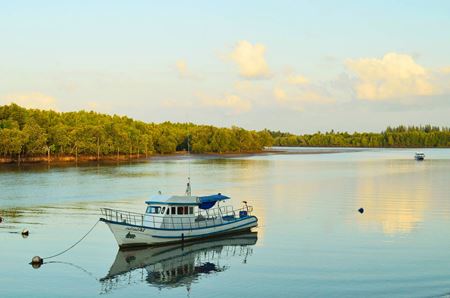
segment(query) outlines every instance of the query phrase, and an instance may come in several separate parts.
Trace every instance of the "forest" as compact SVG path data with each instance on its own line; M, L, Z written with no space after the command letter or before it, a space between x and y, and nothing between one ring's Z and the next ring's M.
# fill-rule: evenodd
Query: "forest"
M450 147L450 127L424 126L409 126L387 127L387 129L379 133L356 132L351 134L346 132L336 132L332 131L323 133L319 132L312 134L296 135L280 132L270 132L274 140L274 146L325 147L372 147L399 148L446 147Z
M389 127L380 133L362 133L332 132L297 135L278 131L264 130L260 131L248 130L239 127L223 128L206 125L198 125L191 123L176 123L166 122L158 124L139 121L123 116L102 114L90 111L61 112L23 108L15 104L0 106L0 156L18 159L25 157L40 156L54 157L63 156L74 156L77 160L79 156L93 156L97 159L116 157L140 157L155 154L166 154L188 150L194 153L237 153L260 152L266 147L275 146L352 147L450 147L450 129L446 127L424 126L401 126L393 128Z
M50 156L96 156L99 160L103 157L119 156L140 157L155 154L169 154L178 151L190 151L194 153L234 153L257 152L273 144L273 138L267 130L257 132L243 129L238 127L226 128L219 128L207 125L197 125L190 123L176 123L166 122L159 124L142 122L123 116L101 114L92 111L60 112L23 108L15 104L0 106L0 156L9 157Z

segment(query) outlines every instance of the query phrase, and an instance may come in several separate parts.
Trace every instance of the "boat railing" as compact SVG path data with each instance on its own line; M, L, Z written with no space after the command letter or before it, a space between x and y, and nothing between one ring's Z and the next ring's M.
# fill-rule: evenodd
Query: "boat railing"
M198 228L205 228L215 226L241 217L250 215L253 209L250 205L239 209L235 209L231 206L220 206L222 207L206 210L201 210L197 213L190 216L147 214L119 210L107 208L101 208L101 212L106 220L121 223L152 228L175 229L186 229L190 230Z
M111 221L130 224L135 225L142 225L144 221L144 214L137 213L133 212L119 210L107 208L101 208L101 212L105 219Z
M234 209L234 207L232 206L220 206L222 207L212 209L208 209L204 210L200 209L198 213L198 215L209 217L213 217L234 216L239 216L239 215L241 211L245 211L250 215L253 210L253 206L248 206L238 209Z

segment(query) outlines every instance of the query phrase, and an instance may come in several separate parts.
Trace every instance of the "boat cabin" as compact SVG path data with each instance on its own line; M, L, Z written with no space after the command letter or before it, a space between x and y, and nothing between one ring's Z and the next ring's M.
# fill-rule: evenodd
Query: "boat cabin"
M205 221L222 221L225 212L231 208L230 206L224 207L219 206L220 202L230 199L230 197L220 194L205 196L192 196L188 195L182 196L176 196L158 195L145 202L147 205L146 211L144 217L144 225L160 228L166 228L170 226L176 228L184 228L199 225L199 222ZM208 222L204 223L208 226Z
M425 158L425 154L422 152L416 152L415 155L415 159L418 160L424 160Z

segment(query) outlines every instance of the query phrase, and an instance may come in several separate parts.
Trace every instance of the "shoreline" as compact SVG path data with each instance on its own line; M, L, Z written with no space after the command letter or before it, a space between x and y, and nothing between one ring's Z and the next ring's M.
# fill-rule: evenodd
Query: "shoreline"
M18 157L0 157L0 165L42 165L46 164L59 165L84 164L95 163L110 164L114 163L133 162L156 160L172 160L184 158L189 154L185 151L178 151L170 154L152 154L147 156L141 154L127 155L104 155L99 157L91 155L79 155L78 158L71 155L57 156L59 155L50 156L50 161L47 155L25 157L21 157L19 162ZM318 150L314 152L292 152L288 150L275 150L271 149L260 151L215 153L190 153L191 156L204 159L225 158L231 158L246 157L260 155L285 154L311 154L334 153L341 152L337 150L327 150L327 152L323 152L323 150Z
M70 155L56 155L50 156L50 161L47 155L21 157L19 162L18 157L0 157L0 166L5 165L34 165L32 164L41 165L45 164L60 165L85 164L94 163L110 164L114 163L135 162L155 160L173 160L185 158L189 154L185 151L179 151L169 154L151 154L146 156L145 154L121 155L101 155L99 158L95 155L80 155L77 157ZM352 152L357 152L366 150L387 149L449 149L446 147L428 147L426 148L406 147L319 147L272 147L269 149L260 151L238 152L210 153L190 153L190 155L202 159L231 158L248 157L262 155L291 155L330 154ZM302 148L299 150L293 150L293 148Z
M151 154L146 156L145 154L121 155L101 155L98 157L95 155L79 155L78 157L70 155L57 156L59 155L50 156L50 159L45 155L21 157L20 158L16 157L0 157L0 165L32 165L34 164L39 165L48 164L57 165L62 164L67 165L76 164L99 163L108 164L112 163L135 162L153 160L176 159L184 157L189 154L185 151L179 151L169 154ZM193 156L204 158L220 158L218 157L228 158L250 156L264 154L278 154L282 151L251 151L253 152L230 153L201 153L199 154L189 153Z

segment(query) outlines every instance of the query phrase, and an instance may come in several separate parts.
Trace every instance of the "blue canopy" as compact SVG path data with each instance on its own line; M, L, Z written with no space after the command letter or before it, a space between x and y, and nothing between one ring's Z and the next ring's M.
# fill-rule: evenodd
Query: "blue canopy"
M214 206L217 201L221 201L226 200L231 198L226 196L225 196L219 193L219 194L198 197L199 201L199 208L202 209L209 209Z

